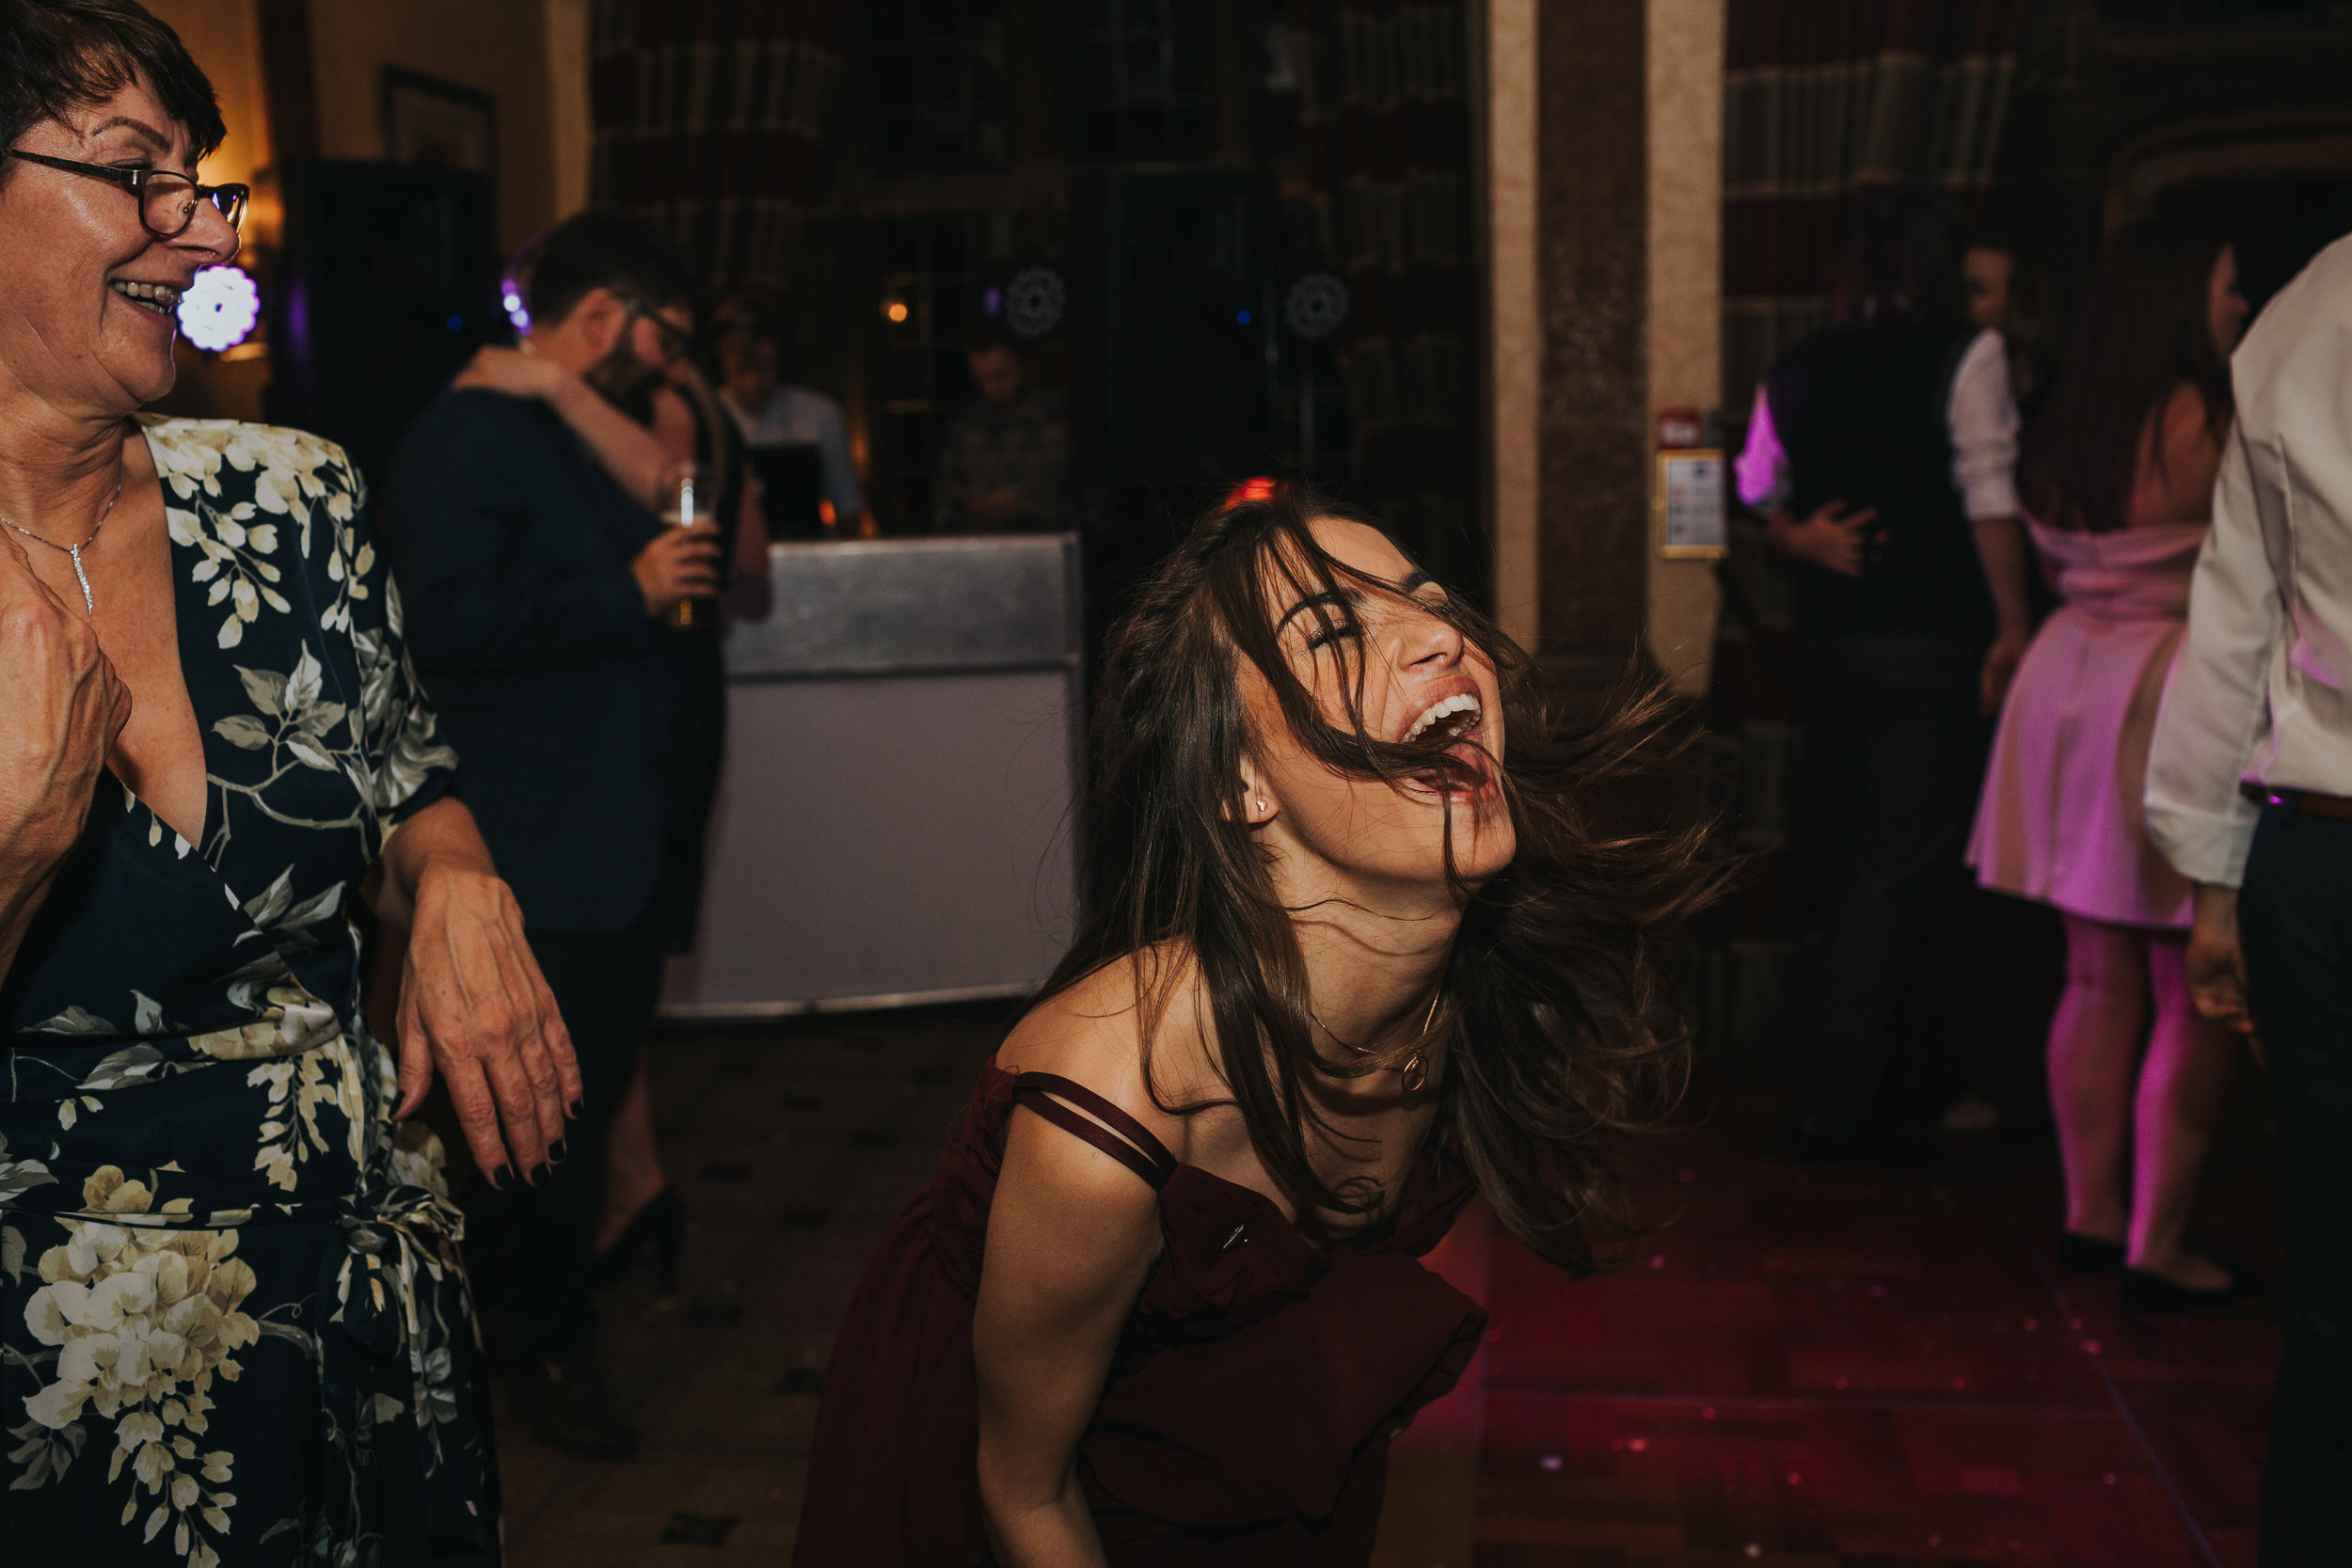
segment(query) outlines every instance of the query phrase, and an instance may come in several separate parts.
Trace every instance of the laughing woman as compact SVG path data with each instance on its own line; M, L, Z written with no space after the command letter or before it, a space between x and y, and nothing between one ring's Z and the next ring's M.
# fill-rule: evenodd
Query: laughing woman
M1373 1544L1391 1435L1455 1381L1484 1327L1480 1309L1418 1263L1474 1193L1534 1250L1575 1270L1593 1264L1591 1227L1618 1212L1609 1146L1677 1083L1683 1046L1661 1016L1661 931L1710 892L1691 839L1626 842L1596 834L1582 792L1645 736L1655 709L1637 708L1585 735L1566 735L1537 704L1524 657L1411 564L1370 521L1296 492L1254 484L1200 524L1112 638L1102 681L1089 820L1093 911L1074 947L994 1055L930 1182L900 1215L862 1281L827 1373L796 1564L1364 1564Z
M403 653L397 595L370 540L361 485L339 449L295 431L132 417L173 384L174 306L199 268L234 256L243 189L197 184L197 163L223 135L212 90L170 32L130 0L4 0L0 7L0 1536L16 1560L82 1565L498 1560L498 1506L456 1233L430 1137L402 1126L438 1067L485 1171L534 1172L580 1090L567 1037L469 816L449 791L453 766ZM361 1021L353 899L411 930L397 1064Z

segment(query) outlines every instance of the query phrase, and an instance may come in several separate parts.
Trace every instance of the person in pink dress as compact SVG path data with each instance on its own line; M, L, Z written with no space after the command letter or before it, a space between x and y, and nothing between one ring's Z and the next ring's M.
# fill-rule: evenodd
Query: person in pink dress
M2068 360L2026 440L2020 487L2035 545L2061 603L2031 641L2002 710L1967 856L1984 887L2053 905L2065 917L2068 983L2050 1027L2047 1071L2065 1171L2068 1213L2060 1261L2079 1273L2123 1268L2123 1302L2139 1310L2172 1310L2229 1299L2243 1283L2225 1263L2185 1248L2183 1235L2236 1058L2233 1040L2195 1012L2182 969L2192 889L2147 839L2141 803L2152 729L2184 632L2191 580L2233 410L2228 359L2248 317L2233 251L2218 235L2183 226L2147 222L2113 238Z

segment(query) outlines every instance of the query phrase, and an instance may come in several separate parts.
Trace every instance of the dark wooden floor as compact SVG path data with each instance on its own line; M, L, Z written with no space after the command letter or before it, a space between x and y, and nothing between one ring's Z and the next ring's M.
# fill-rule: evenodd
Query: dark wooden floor
M1448 1275L1484 1274L1494 1318L1483 1381L1401 1444L1384 1564L1472 1568L1442 1542L1475 1540L1475 1568L1988 1562L2250 1565L2277 1304L2261 1300L2205 1320L2133 1321L2118 1311L2113 1282L2058 1276L2056 1158L2042 1138L1954 1140L1932 1176L1829 1175L1777 1158L1779 1106L1767 1076L1719 1071L1696 1125L1646 1148L1643 1200L1665 1224L1625 1272L1573 1286L1508 1241L1449 1246ZM502 1425L510 1553L517 1568L782 1562L789 1548L818 1378L837 1320L872 1241L922 1178L993 1037L989 1014L977 1010L807 1021L758 1030L678 1032L655 1047L653 1082L665 1149L692 1224L679 1291L664 1302L641 1276L606 1294L606 1362L646 1437L640 1456L615 1465L565 1460ZM2276 1220L2259 1084L2235 1105L2200 1225L2219 1243L2276 1276Z
M997 1034L992 1013L930 1010L875 1018L814 1019L757 1029L674 1032L652 1048L652 1088L665 1160L689 1211L689 1231L677 1292L663 1300L644 1271L604 1294L604 1364L644 1439L638 1456L616 1465L567 1459L541 1446L511 1418L499 1426L511 1568L658 1568L783 1563L789 1554L821 1367L867 1253L897 1210L921 1183Z
M2061 1220L2055 1153L2042 1138L1949 1140L1942 1167L1929 1176L1822 1173L1777 1158L1780 1099L1756 1088L1722 1091L1703 1124L1651 1149L1644 1196L1650 1213L1674 1216L1622 1274L1573 1286L1507 1240L1496 1246L1477 1539L1480 1568L1754 1562L1883 1567L1959 1561L2131 1565L2252 1564L2268 1386L2278 1338L2276 1300L2255 1300L2208 1317L2149 1320L2121 1312L2114 1280L2060 1275L2053 1260ZM2249 1076L2236 1102L2200 1217L2200 1234L2277 1277L2277 1230L2261 1085Z

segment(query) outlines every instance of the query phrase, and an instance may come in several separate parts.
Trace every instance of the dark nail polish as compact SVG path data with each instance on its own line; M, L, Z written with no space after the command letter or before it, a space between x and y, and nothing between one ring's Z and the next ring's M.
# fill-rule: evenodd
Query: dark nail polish
M584 1098L573 1101L567 1109L567 1117L573 1119L577 1119L584 1114Z
M549 1146L549 1164L561 1162L567 1152L567 1140L559 1139Z
M483 1173L485 1180L494 1191L503 1191L508 1171L506 1166L501 1165L486 1170Z
M549 1166L547 1163L543 1162L532 1169L526 1179L529 1184L534 1188L540 1185L541 1180L548 1174Z

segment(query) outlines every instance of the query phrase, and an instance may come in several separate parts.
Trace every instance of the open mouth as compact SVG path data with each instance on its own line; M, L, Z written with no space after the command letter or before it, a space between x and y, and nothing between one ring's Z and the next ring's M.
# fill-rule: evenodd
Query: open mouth
M1483 726L1483 705L1476 694L1459 691L1438 700L1418 715L1402 738L1406 744L1435 737L1443 743L1446 754L1460 766L1454 768L1427 768L1413 770L1409 776L1415 783L1452 800L1466 801L1492 793L1496 787L1492 760L1479 741Z
M109 283L114 292L144 309L167 318L175 317L181 299L181 290L169 285L118 279Z
M1477 729L1483 717L1483 707L1477 697L1469 693L1457 693L1438 700L1418 716L1402 739L1408 744L1434 731L1452 740L1462 740Z

